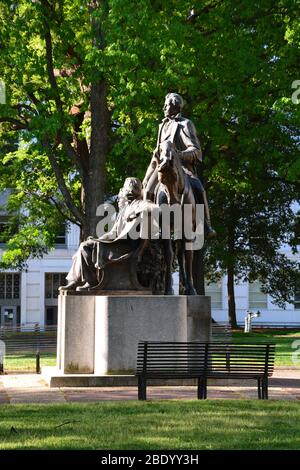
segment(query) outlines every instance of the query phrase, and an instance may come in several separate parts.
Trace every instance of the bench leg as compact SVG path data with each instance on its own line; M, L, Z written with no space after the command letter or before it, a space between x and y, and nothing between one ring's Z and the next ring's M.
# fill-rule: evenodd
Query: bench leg
M205 378L201 377L199 377L198 380L198 384L197 395L198 399L203 399L205 394Z
M261 382L261 378L259 377L257 381L258 391L258 399L262 399L262 391Z
M143 376L138 376L138 400L145 400L147 399L146 394L146 378L142 377Z
M201 397L202 399L206 399L207 397L207 379L208 378L204 377L202 379L202 390Z
M268 399L268 377L264 377L266 378L263 378L262 382L263 398L264 399Z

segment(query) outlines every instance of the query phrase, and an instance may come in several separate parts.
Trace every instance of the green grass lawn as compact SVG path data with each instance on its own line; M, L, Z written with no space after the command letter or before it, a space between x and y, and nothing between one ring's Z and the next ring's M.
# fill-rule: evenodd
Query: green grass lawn
M34 372L36 369L36 356L33 354L22 354L18 355L9 355L5 357L4 363L4 367L5 371L10 373L14 372L18 373L19 372ZM56 362L56 353L42 353L40 361L41 366L55 366Z
M300 330L276 330L262 329L260 330L255 330L254 332L245 334L241 331L234 331L232 334L234 341L239 342L274 342L276 345L275 366L298 366L292 362L292 353L296 350L292 348L292 343L296 340L300 341Z
M128 449L156 450L163 449L260 449L300 449L300 407L297 402L224 400L206 401L165 400L152 402L104 402L97 404L29 405L0 405L0 449Z

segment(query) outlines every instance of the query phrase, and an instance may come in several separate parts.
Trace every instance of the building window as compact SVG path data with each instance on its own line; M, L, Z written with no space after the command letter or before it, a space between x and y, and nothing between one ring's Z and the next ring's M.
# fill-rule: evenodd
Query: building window
M57 313L58 309L57 306L49 306L51 307L46 307L46 325L49 326L57 325Z
M66 280L67 273L46 273L45 276L45 298L48 299L57 299L59 294L58 287L62 285L66 285L67 281Z
M19 299L20 297L20 274L18 273L0 273L0 299Z
M206 284L205 291L206 295L210 296L211 298L211 308L217 310L215 309L220 310L223 308L222 297L222 282L220 281L216 283L214 283Z
M55 241L55 245L58 246L65 246L66 244L66 224L64 223L62 224L61 224L60 228L56 236Z
M263 293L261 289L261 283L258 281L254 281L253 283L249 283L249 309L267 309L268 307L268 301L267 294Z

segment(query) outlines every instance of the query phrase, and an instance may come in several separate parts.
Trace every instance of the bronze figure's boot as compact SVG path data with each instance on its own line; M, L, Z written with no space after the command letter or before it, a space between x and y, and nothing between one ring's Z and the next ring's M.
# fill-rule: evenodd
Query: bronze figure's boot
M97 285L97 283L91 283L87 282L82 286L78 286L76 289L76 291L88 291Z

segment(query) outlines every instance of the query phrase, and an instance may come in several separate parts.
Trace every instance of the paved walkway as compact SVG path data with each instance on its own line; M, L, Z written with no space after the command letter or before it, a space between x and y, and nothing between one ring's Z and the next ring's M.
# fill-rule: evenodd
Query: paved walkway
M44 380L39 375L31 374L19 374L17 375L4 375L0 376L0 404L33 403L43 403L94 402L108 400L137 400L137 387L118 387L110 388L106 387L72 388L49 388ZM270 379L269 390L269 398L283 400L300 400L300 368L298 369L275 369L274 376ZM208 386L208 398L213 399L238 399L257 398L257 393L256 384L248 381L246 386ZM148 399L196 399L196 387L191 387L183 386L181 387L148 387Z

